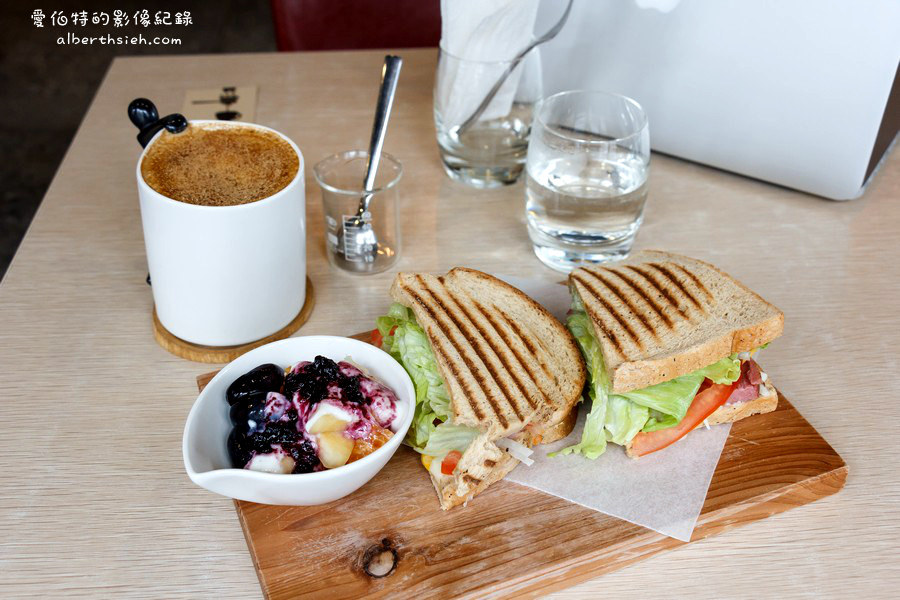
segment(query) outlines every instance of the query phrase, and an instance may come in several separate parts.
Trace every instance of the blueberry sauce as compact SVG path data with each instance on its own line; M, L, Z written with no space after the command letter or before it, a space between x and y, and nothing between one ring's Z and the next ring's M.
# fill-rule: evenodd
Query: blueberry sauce
M337 362L319 355L313 361L301 361L287 371L274 364L260 365L235 380L226 392L230 418L234 426L227 440L227 449L234 468L250 468L275 472L307 473L326 469L319 459L316 437L306 431L307 421L320 403L329 404L353 418L344 433L347 438L357 440L369 437L374 428L389 428L397 416L397 399L392 390L362 373L360 369L346 361Z

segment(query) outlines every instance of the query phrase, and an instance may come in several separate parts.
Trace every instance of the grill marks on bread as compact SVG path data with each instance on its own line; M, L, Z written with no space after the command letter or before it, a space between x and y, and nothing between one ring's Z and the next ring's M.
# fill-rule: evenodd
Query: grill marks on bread
M447 288L447 292L487 344L500 362L503 368L510 376L516 388L517 395L511 395L504 385L504 391L511 400L522 398L531 409L537 408L537 403L528 387L527 382L522 380L510 363L514 360L519 368L527 371L527 368L513 352L497 343L495 337L500 335L493 324L486 316L480 305L470 299L473 308L467 308L465 300L459 301L455 293ZM533 378L533 374L528 370L529 375ZM484 320L480 324L479 320Z
M547 352L534 337L518 323L516 317L494 303L480 301L464 289L450 286L444 277L436 278L416 274L404 290L439 331L429 337L436 352L450 358L445 362L451 376L462 389L476 418L496 420L504 429L510 427L514 415L519 424L526 423L540 406L563 393L558 384L558 377L552 373L544 356Z
M462 350L456 353L465 364L469 373L475 381L481 393L490 406L495 416L504 427L508 427L508 420L499 407L499 402L488 380L494 381L493 377L483 365L484 361L481 355L475 347L471 335L467 335L456 318L448 314L445 306L436 296L427 285L422 277L417 275L416 282L423 290L425 298L414 291L410 292L413 297L426 311L433 319L444 334L452 338L456 346ZM478 397L467 384L465 374L460 372L451 359L447 361L456 380L463 388L468 398L474 398ZM484 417L477 408L477 403L469 402L479 419ZM472 354L464 350L467 346L473 350ZM442 348L442 353L448 355L446 348ZM471 355L478 357L478 363L473 359Z
M698 289L700 289L708 299L713 300L713 294L707 289L696 275L686 268L680 264L674 263L673 265L683 273L690 279L691 279Z
M671 293L668 289L656 281L649 271L644 267L640 267L629 265L625 267L643 278L649 284L667 301L668 305L673 306L680 317L687 318L687 312L683 310L679 301ZM666 312L654 302L654 307L661 316ZM671 327L675 326L668 318L665 322ZM621 277L626 278L621 272L615 272ZM647 296L648 301L652 302L651 295Z
M611 291L620 302L640 321L644 328L648 331L655 337L657 337L656 331L642 311L639 310L632 302L629 297L601 273L592 273L588 272L588 274L601 282L607 289ZM628 328L629 333L639 347L642 347L642 343L638 337ZM616 314L617 320L627 327L627 321L623 320ZM638 289L638 296L646 300L644 293ZM619 274L614 271L609 271L614 274Z
M617 276L644 301L665 324L670 329L674 327L674 323L665 310L665 307L658 303L652 294L640 287L640 282L636 282L627 274L620 271L612 271ZM656 282L633 267L628 267L635 271L636 274L642 276L669 304L673 305L681 317L686 316L678 304L672 297L665 288L659 286ZM658 338L658 334L654 331L654 337Z
M543 354L532 342L527 333L517 324L515 320L508 317L506 313L502 311L497 311L500 317L515 334L520 342L526 347L531 356L535 358L539 363L542 371L556 383L558 382L557 377L552 371L543 358ZM486 310L484 314L490 314Z
M675 287L679 290L682 295L686 298L701 312L705 312L702 307L699 301L677 277L668 266L664 264L650 263L646 266L659 273L664 277ZM682 272L689 273L687 270L679 266ZM694 276L694 281L699 284L699 280Z
M550 389L549 380L556 384L558 381L556 375L552 374L548 366L532 344L526 343L528 338L523 338L523 332L514 326L514 321L511 321L502 311L498 314L512 333L505 328L493 314L477 301L473 299L473 303L490 325L492 329L503 341L506 347L513 355L519 367L526 371L531 381L536 387L545 402L549 402L549 397L560 392L556 389ZM544 374L548 377L549 381L535 372L534 364L535 360ZM529 397L529 404L535 408L535 402Z
M453 378L459 383L467 397L475 398L475 391L470 387L469 383L462 375L453 361L446 361ZM420 295L414 291L407 290L411 297L425 312L434 321L439 322L437 315ZM449 355L451 350L442 339L436 339L431 341L437 352L444 355ZM482 419L486 416L480 409L477 403L472 402L470 406L478 419Z
M672 262L649 262L639 265L620 265L613 267L593 267L576 270L570 276L584 300L585 309L602 334L609 340L615 352L626 361L644 351L651 338L657 342L666 331L673 331L682 323L690 323L693 315L700 317L706 314L714 299L713 295L696 275L682 265Z
M642 344L634 331L623 317L615 309L611 303L604 298L604 294L582 274L592 276L596 281L597 277L587 270L571 275L572 279L581 284L596 301L600 303L606 312L633 341L638 348L642 348ZM621 355L625 356L623 344L612 323L601 313L595 311L586 305L590 316L612 342L615 348Z
M510 387L508 378L503 376L502 367L508 371L508 365L499 363L503 363L502 359L498 360L496 349L488 337L473 318L472 314L466 310L463 303L458 302L451 291L443 285L443 278L437 278L441 289L437 291L432 290L420 277L418 281L439 305L473 349L476 355L485 369L490 380L497 385L519 421L523 421L525 417L519 404L516 400L518 397ZM477 375L482 388L486 390L491 404L504 426L509 424L503 416L503 412L500 408L504 398L496 398L487 380ZM448 302L445 304L440 297L441 293L446 294ZM472 368L468 360L466 364Z

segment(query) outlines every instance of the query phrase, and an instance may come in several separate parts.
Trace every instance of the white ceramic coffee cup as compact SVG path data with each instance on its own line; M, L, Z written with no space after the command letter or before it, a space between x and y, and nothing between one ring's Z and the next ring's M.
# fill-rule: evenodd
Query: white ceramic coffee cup
M287 140L299 159L297 175L284 189L262 200L233 206L208 206L185 203L164 196L152 189L142 178L141 162L160 134L147 145L137 164L137 179L146 251L156 311L160 322L172 334L188 342L211 346L230 346L252 342L273 334L292 321L304 304L306 271L304 162L301 152L289 138L272 129L249 123L198 120L190 122L190 126L250 127L274 133Z

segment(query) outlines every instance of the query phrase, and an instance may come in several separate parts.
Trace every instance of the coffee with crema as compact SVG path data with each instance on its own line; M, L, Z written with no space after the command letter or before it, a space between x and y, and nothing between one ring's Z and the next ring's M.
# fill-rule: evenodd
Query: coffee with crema
M204 124L192 123L183 133L173 134L165 131L150 146L141 163L141 174L145 182L155 191L169 198L191 204L210 206L231 206L255 202L273 195L288 186L297 174L299 167L298 155L287 141L273 132L244 125Z

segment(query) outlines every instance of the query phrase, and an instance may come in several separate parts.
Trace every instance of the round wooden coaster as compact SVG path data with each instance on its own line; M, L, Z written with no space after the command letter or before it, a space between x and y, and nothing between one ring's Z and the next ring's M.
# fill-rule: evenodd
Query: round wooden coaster
M311 281L307 276L305 302L299 313L290 323L280 330L262 339L242 345L218 347L194 344L178 338L168 331L161 323L154 308L153 313L153 330L155 339L164 349L181 358L204 363L227 363L250 350L270 342L286 338L296 332L308 319L313 309L315 302L314 289Z

